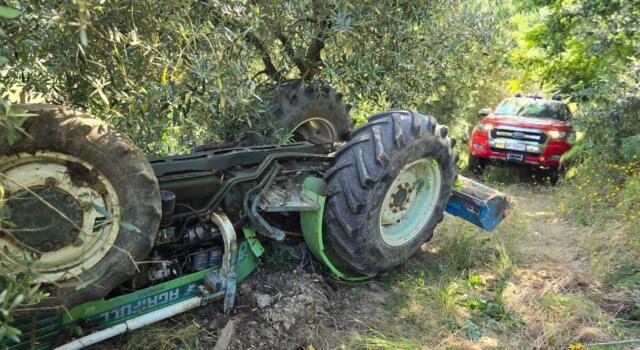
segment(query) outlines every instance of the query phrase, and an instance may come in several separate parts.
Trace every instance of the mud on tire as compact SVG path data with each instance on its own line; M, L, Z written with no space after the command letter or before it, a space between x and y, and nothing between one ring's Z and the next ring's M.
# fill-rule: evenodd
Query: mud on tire
M435 227L443 218L444 212L456 174L455 156L452 150L455 140L447 137L448 129L442 125L438 125L434 118L413 111L403 110L393 110L370 117L367 123L353 131L351 140L337 151L335 165L326 172L327 192L324 221L324 233L326 244L337 258L339 264L361 274L374 275L400 265L417 252L422 244L431 238ZM437 163L441 178L439 192L430 217L408 241L398 245L390 245L383 239L380 218L382 204L392 183L406 165L423 158L430 158Z
M57 281L55 286L51 284L45 284L45 288L52 296L45 301L45 306L64 306L68 308L90 300L102 298L115 287L132 276L136 271L135 261L144 260L152 247L157 233L161 215L158 183L152 169L145 156L128 137L104 122L84 113L52 105L13 105L12 109L29 112L36 115L27 119L22 128L30 137L20 136L12 146L8 143L4 133L0 130L0 158L9 157L19 154L35 154L41 151L45 151L68 155L92 165L112 185L120 205L120 219L129 225L115 223L117 235L113 244L107 247L107 251L101 259L89 269L70 278ZM76 290L79 285L88 286Z

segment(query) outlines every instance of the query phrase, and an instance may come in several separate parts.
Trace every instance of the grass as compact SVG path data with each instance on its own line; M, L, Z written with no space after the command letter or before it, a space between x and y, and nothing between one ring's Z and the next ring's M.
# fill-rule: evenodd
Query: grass
M216 336L201 325L189 315L185 314L174 317L167 321L154 324L135 331L125 336L125 342L116 348L122 350L145 349L201 349L208 348L211 342L215 343ZM207 344L202 344L205 338L212 340Z
M362 345L361 349L372 350L411 350L424 348L423 344L401 337L386 335L383 333L374 329L370 329L367 336L361 339L362 341Z
M447 217L439 227L433 241L423 247L423 252L409 261L402 269L384 277L382 281L392 293L391 301L386 304L386 311L392 317L397 317L403 326L384 325L377 330L371 331L360 339L361 347L367 349L391 349L448 348L453 345L465 347L491 343L494 334L520 325L519 317L503 303L502 294L511 277L516 261L512 248L517 240L521 238L523 227L519 219L507 224L494 233L488 234L466 223ZM520 217L517 210L515 216Z
M579 244L588 250L592 264L586 261L584 275L575 275L524 259L518 252L527 252L529 239L544 239L544 232L532 233L531 219L547 222L560 218L571 221L577 212L565 209L570 205L588 211L590 206L581 207L576 186L565 183L554 187L540 181L527 181L521 185L506 169L489 170L486 175L493 185L509 190L515 185L520 196L532 200L538 196L551 197L550 203L566 208L559 212L550 207L546 216L537 216L523 208L515 207L510 217L495 233L487 234L461 221L447 219L440 225L433 241L423 248L424 252L410 260L405 267L383 278L383 282L393 295L385 309L391 321L356 337L361 349L406 349L410 348L471 349L500 348L565 349L588 345L595 349L627 349L639 344L618 344L619 341L640 338L640 299L638 246L632 232L640 232L632 221L615 226L611 224L612 212L602 216L600 231L589 225L577 238ZM627 300L623 303L615 301L605 302L608 293L622 293ZM590 266L604 264L606 270L596 274ZM611 226L602 231L606 222ZM605 259L612 259L613 263L605 263Z

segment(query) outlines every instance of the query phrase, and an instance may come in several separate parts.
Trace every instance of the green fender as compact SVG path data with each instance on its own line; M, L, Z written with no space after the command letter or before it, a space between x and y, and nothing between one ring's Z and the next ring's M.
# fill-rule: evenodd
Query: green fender
M324 206L326 199L322 194L326 185L323 180L315 177L307 177L304 182L303 187L303 194L308 198L318 204L319 208L317 211L306 211L300 212L301 218L301 225L304 239L312 254L326 266L334 277L345 280L352 281L359 281L371 278L357 273L343 266L339 260L329 247L324 246L322 230L323 222Z

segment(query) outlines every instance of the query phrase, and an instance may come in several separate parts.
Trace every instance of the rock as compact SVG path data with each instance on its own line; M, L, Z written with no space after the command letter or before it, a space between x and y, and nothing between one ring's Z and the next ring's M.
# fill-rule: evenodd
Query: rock
M221 331L217 341L213 349L214 350L226 350L229 348L230 342L233 336L235 326L234 325L234 321L230 320Z
M375 282L370 282L367 284L370 290L374 292L384 292L384 288L377 283Z
M267 307L271 305L273 301L273 299L270 294L260 293L254 293L254 296L257 304L259 308L263 308Z

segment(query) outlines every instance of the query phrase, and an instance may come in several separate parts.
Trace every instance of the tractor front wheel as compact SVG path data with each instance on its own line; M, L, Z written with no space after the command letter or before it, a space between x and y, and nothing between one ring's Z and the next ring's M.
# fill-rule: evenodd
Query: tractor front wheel
M336 164L324 175L327 187L324 222L326 243L338 260L337 264L364 275L374 275L402 264L419 250L421 245L431 238L436 225L441 221L456 174L455 156L452 151L453 139L447 138L447 127L438 124L433 117L406 110L394 110L370 117L366 124L353 131L351 140L336 152Z

